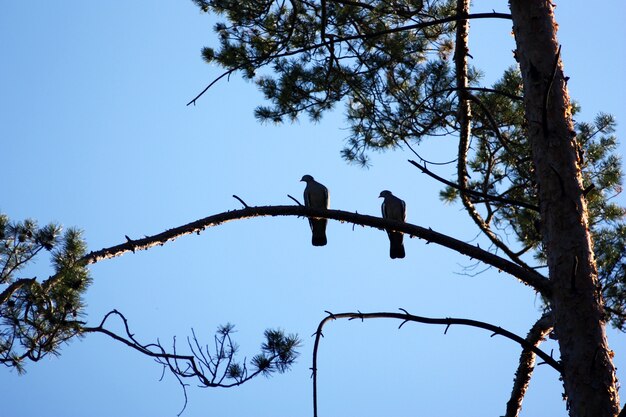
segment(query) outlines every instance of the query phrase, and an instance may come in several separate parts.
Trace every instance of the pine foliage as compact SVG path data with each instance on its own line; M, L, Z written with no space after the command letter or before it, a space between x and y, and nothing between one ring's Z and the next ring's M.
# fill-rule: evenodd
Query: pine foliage
M18 371L23 372L25 358L36 362L49 354L57 355L62 344L80 333L81 327L80 317L84 308L82 297L91 281L88 271L81 259L86 254L86 246L79 230L69 229L63 234L60 226L53 224L39 227L35 221L11 222L5 214L0 214L0 282L6 286L0 296L0 362L9 367L15 367ZM54 273L49 279L39 283L36 278L21 278L17 274L30 264L42 250L50 252Z
M448 19L455 14L455 2L447 0L342 1L326 0L301 2L193 0L203 11L214 13L226 20L215 25L220 48L204 48L204 60L223 66L228 74L238 71L257 84L269 103L258 107L255 114L261 121L279 123L305 115L315 121L338 104L344 105L350 132L342 153L346 160L367 166L369 152L399 148L443 135L458 135L460 131L457 115L460 93L457 89L452 59L455 23ZM469 67L467 96L472 102L472 134L467 158L468 190L475 192L468 200L480 215L481 230L489 236L495 248L504 249L509 258L528 267L541 268L545 263L534 171L524 118L522 82L517 68L507 69L498 82L489 88L480 87L481 70ZM601 282L609 316L615 326L623 330L626 325L625 236L624 209L611 200L621 191L621 161L616 152L615 122L610 115L600 114L590 123L578 122L575 127L592 234ZM459 187L446 186L441 192L442 201L452 202L459 198ZM571 110L575 118L580 109L575 105Z

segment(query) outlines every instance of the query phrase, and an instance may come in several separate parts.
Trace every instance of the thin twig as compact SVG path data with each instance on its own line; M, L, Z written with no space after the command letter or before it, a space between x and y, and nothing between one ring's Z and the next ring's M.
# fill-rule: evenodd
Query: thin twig
M472 94L469 94L468 97L480 107L492 127L492 130L496 136L498 140L505 150L512 156L516 158L518 165L522 166L522 162L520 158L509 148L508 143L502 135L494 116L483 102L479 98Z
M236 195L233 195L233 198L237 199L245 208L249 208L249 207L241 198Z
M217 77L204 88L199 94L186 104L186 106L188 106L192 104L195 106L197 100L207 91L215 84L224 77L229 76L234 72L242 68L243 68L243 64L238 66L226 71L219 76Z
M427 160L424 158L419 154L414 149L405 138L402 138L402 140L412 153L416 155L419 159L421 161L425 164L429 164L438 166L442 166L451 164L457 161L457 158L454 159L449 161L443 162L435 162Z
M193 104L217 82L221 79L234 72L241 69L246 65L250 65L260 67L271 61L280 58L296 55L323 47L326 48L330 45L339 42L346 42L359 39L371 39L390 34L406 31L415 31L438 25L463 19L474 19L497 18L511 20L511 14L493 12L491 13L481 13L471 14L462 17L452 16L440 19L387 29L373 33L366 33L342 37L338 36L333 36L329 40L322 39L322 41L302 48L294 49L285 49L283 52L263 57L254 58L245 64L242 64L228 70L216 78L195 97L187 103L187 106Z
M303 206L297 199L292 196L288 194L287 196L295 202L300 206Z
M408 162L420 169L423 173L440 182L462 192L486 199L490 201L495 201L507 204L514 205L530 209L530 210L539 211L539 207L520 201L513 200L498 196L485 193L462 187L460 185L447 180L437 175L424 166L410 159Z

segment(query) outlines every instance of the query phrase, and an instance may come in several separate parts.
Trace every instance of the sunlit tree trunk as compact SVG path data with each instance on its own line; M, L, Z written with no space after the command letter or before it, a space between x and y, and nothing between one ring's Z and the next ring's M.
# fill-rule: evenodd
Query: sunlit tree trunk
M555 332L559 343L563 368L563 381L570 417L588 417L617 416L619 409L619 398L616 388L615 369L606 336L602 300L588 224L588 216L581 176L579 153L576 141L566 80L563 74L552 3L547 0L510 0L517 49L516 53L523 77L526 118L532 149L540 200L543 240L546 249L550 280L553 288L550 304L555 315Z

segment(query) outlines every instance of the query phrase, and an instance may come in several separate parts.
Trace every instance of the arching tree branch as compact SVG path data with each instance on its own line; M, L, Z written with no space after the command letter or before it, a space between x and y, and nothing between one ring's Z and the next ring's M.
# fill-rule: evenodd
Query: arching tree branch
M387 230L402 232L448 248L510 274L531 287L546 297L550 297L551 291L549 281L541 274L531 269L526 269L512 262L478 247L430 229L408 223L404 223L387 220L378 217L338 210L313 209L305 206L254 206L220 213L171 229L155 235L128 241L124 243L89 253L80 260L85 264L89 265L105 259L116 257L128 252L148 249L155 246L160 246L181 236L194 233L198 234L207 228L217 226L230 221L267 216L291 216L324 218ZM57 278L53 275L41 285L45 287L52 286Z
M323 335L322 331L324 326L330 321L339 319L358 320L387 318L392 319L402 320L401 327L408 322L414 322L428 324L446 325L446 332L449 327L453 325L459 325L479 328L491 331L495 335L501 335L517 343L523 348L542 358L550 366L560 373L562 372L561 364L549 355L541 350L532 343L518 335L489 323L469 319L459 318L434 318L411 315L402 308L403 313L381 312L370 313L352 312L335 314L328 312L328 316L321 320L316 331L313 353L312 371L313 385L313 397L314 417L317 417L317 380L318 372L317 359L320 340Z

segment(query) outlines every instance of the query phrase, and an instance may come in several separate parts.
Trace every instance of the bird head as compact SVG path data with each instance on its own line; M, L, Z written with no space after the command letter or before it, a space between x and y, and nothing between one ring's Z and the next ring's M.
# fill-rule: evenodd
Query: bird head
M391 192L387 190L382 190L379 196L379 198L385 198L391 196L392 196L392 194Z
M304 175L300 181L302 182L306 182L309 183L307 182L312 181L315 179L312 176L307 174L308 175Z

